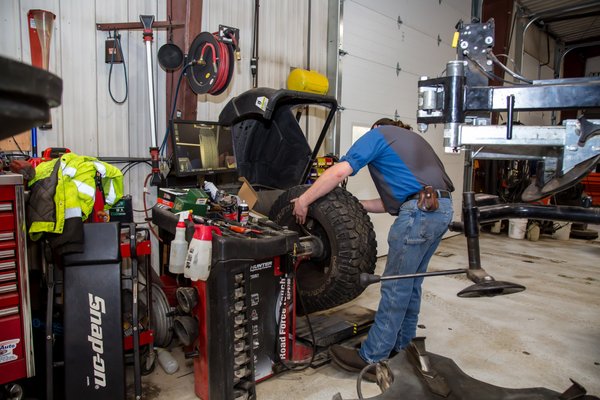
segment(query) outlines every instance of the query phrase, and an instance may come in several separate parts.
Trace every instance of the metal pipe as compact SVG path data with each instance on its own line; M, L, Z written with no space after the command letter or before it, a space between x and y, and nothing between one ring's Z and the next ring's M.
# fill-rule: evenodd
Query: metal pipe
M302 175L300 180L299 185L306 183L312 166L312 162L315 160L318 155L321 146L324 140L327 133L329 127L333 119L337 113L337 102L334 103L336 104L332 104L332 108L329 113L324 124L320 135L316 143L312 153L309 161Z
M559 8L553 10L549 10L532 18L523 30L522 37L521 60L522 60L524 55L525 39L526 33L529 27L536 21L545 16L549 16L566 13L579 10L597 6L597 0L591 1L593 2L583 4L575 5L571 7L567 7ZM526 18L530 16L523 15ZM518 68L520 70L521 66L520 64Z
M564 57L571 51L578 48L600 45L600 41L594 41L592 42L578 44L568 48L564 51L560 57L558 64L558 65L554 67L560 71L561 66L564 60Z
M513 130L514 108L515 100L515 96L511 94L511 95L507 96L507 137L506 135L507 140L512 140Z
M463 268L461 269L457 269L437 271L425 272L421 273L405 274L400 275L384 276L380 277L380 281L388 280L403 279L425 277L436 276L440 276L460 274L464 274L468 271Z
M468 269L454 269L452 270L447 270L426 272L418 273L406 274L383 276L365 273L361 273L359 277L359 282L362 287L366 287L374 283L387 280L394 280L416 278L422 278L434 276L441 276L450 275L463 274L467 273Z
M479 207L479 223L495 221L499 219L514 218L538 219L590 223L600 223L600 208L587 208L571 206L549 206L533 205L525 203L520 203L516 204L507 204Z
M150 112L151 142L151 147L157 147L157 135L156 124L154 88L153 72L152 49L152 40L145 40L146 54L147 67L148 83L148 91Z
M469 270L481 270L480 252L479 243L479 232L478 209L476 205L475 196L474 192L465 192L463 195L463 205L462 209L464 224L464 234L467 239L467 245L469 266Z

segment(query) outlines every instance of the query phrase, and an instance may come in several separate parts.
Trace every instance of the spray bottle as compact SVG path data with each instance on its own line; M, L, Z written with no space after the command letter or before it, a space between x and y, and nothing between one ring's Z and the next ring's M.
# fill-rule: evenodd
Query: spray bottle
M191 279L193 281L202 280L204 281L208 279L212 260L211 261L212 251L212 232L215 231L218 235L222 235L219 227L196 224L195 227L195 233L190 243L185 263L184 276Z
M180 217L176 227L176 232L174 240L170 243L169 268L169 272L176 274L180 274L184 272L185 261L188 248L188 244L185 238L185 233L186 229L184 219L185 221L185 213L179 213Z

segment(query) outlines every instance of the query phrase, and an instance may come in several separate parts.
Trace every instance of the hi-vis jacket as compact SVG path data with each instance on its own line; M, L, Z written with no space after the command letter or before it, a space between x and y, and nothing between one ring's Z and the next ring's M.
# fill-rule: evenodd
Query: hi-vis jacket
M96 172L101 178L102 186L105 196L105 210L110 208L123 196L123 174L118 168L88 156L80 156L73 153L66 153L59 158L41 163L37 166L35 178L29 182L31 189L31 195L28 206L29 236L34 240L38 240L42 233L50 233L59 234L66 233L65 223L71 220L79 226L89 215L92 211L95 199L96 189Z

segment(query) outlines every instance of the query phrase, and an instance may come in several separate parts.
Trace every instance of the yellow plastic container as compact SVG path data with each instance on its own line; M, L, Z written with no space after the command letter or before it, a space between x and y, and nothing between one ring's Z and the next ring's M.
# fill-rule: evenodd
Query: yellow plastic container
M292 90L325 95L328 91L329 85L327 77L315 71L311 71L297 68L290 72L287 81L287 89Z

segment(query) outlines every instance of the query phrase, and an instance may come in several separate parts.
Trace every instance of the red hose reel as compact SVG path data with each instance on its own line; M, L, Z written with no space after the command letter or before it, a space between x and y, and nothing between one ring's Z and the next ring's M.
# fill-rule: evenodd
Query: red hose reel
M188 81L193 91L198 94L206 94L217 95L226 90L233 76L234 62L234 51L238 51L238 30L233 28L223 27L220 26L219 33L202 32L195 38L190 47L188 54L188 61L195 60L196 64L190 67L190 71L187 75Z

